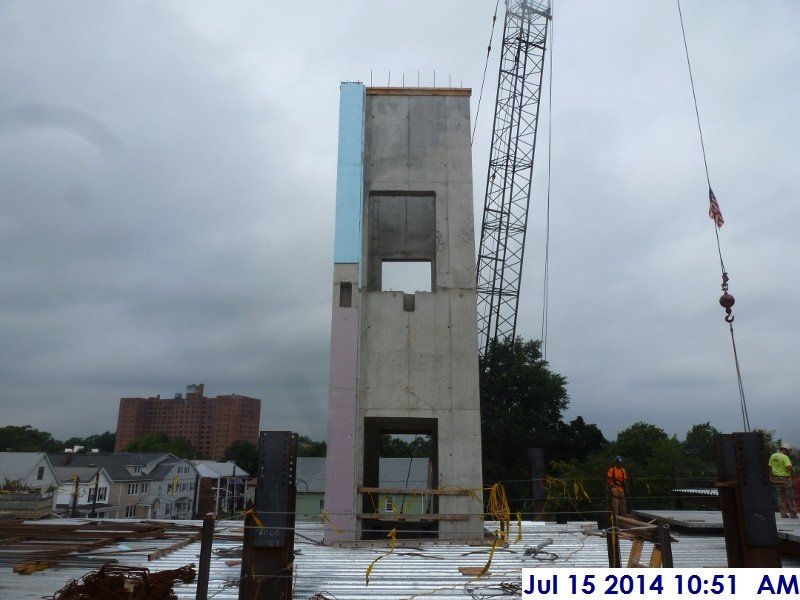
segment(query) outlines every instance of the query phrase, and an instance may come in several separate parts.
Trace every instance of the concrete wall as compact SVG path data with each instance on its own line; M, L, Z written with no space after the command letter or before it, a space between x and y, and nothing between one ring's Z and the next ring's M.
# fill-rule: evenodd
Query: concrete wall
M330 543L355 539L356 530L355 463L355 434L359 321L359 298L362 225L364 123L365 87L359 83L343 83L341 87L336 206L336 211L330 363L325 504L330 519L326 522L325 541ZM350 302L346 302L343 286L350 289Z
M334 311L332 331L331 374L326 505L330 514L362 512L361 498L354 490L364 479L364 421L366 417L437 419L438 461L435 478L439 487L482 489L472 185L469 115L469 89L371 88L365 90L363 110L363 188L360 192L360 262L334 266ZM433 291L410 294L380 290L380 260L433 260ZM469 521L441 521L440 538L480 538L482 504L470 496L442 496L439 500L439 513L471 514ZM383 212L390 221L392 212L405 214L394 223L381 221L375 203L386 197L433 197L433 212L426 208L404 211L395 207ZM338 537L326 531L326 542L359 537L359 522L350 517L336 522L349 533ZM352 305L346 309L339 306L340 281L355 281ZM340 206L347 206L338 199L337 189L337 249L340 231L356 232L356 228L339 227ZM376 231L389 231L395 239L383 246L375 237ZM433 218L432 224L408 220ZM434 239L423 239L426 230ZM340 178L342 138L340 131ZM359 120L353 116L349 128Z
M429 95L408 95L418 92L414 89L366 94L365 196L387 190L434 193L435 199L435 288L431 293L415 292L414 311L404 310L403 293L363 289L357 432L357 441L363 440L364 417L393 417L434 418L438 420L438 487L466 487L478 490L482 487L475 280L475 256L472 199L472 177L468 90L432 90ZM481 505L469 496L442 496L439 501L439 513L481 513ZM479 537L480 522L477 516L469 521L441 522L440 537ZM379 257L364 255L364 261L369 269ZM367 222L365 229L369 232L374 223Z

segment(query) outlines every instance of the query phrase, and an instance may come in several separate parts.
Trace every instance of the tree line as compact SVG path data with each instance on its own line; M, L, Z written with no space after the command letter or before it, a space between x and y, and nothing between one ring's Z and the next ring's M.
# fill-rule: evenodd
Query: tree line
M716 471L714 436L722 433L708 422L693 425L682 440L651 423L637 422L619 432L614 440L607 440L596 425L586 423L581 416L568 422L562 416L569 403L565 377L551 371L542 356L540 341L517 338L514 342L507 340L491 345L480 364L480 379L484 484L504 483L513 509L533 508L534 483L542 487L552 508L605 509L607 490L605 476L615 456L621 456L629 473L633 493L648 498L647 508L670 506L673 487L713 487ZM543 449L545 473L533 473L529 452L534 447ZM779 442L772 431L759 430L768 449L775 449Z
M25 452L39 452L56 453L63 452L65 448L73 448L77 446L84 446L83 452L87 452L94 448L104 452L113 452L115 443L115 433L109 431L99 434L95 434L84 437L72 437L62 441L53 437L51 433L35 429L30 425L18 426L8 425L0 428L0 450L4 451Z
M44 452L50 454L59 453L79 447L78 453L86 453L94 449L104 452L114 452L116 433L107 431L101 434L95 434L84 437L72 437L62 441L55 438L51 433L35 429L31 425L17 426L0 426L0 451L17 452ZM192 446L189 440L184 437L171 437L164 433L153 433L134 440L122 450L126 452L161 452L170 453L180 458L191 459L204 459L212 457L201 456ZM258 468L259 458L258 448L251 441L239 440L232 443L225 451L222 461L232 461L250 474L255 474ZM309 436L299 436L298 456L326 456L326 442L313 441Z
M682 440L651 423L637 422L618 433L615 439L609 441L595 424L587 423L581 415L567 422L563 415L569 404L565 377L552 371L541 355L541 341L524 339L518 336L513 342L507 339L492 344L480 362L481 421L484 486L502 482L515 511L529 506L535 494L534 482L545 489L549 498L578 509L604 502L606 472L616 455L622 456L635 490L652 498L656 504L669 496L673 485L710 487L716 474L714 436L720 432L708 422L692 425ZM0 450L60 452L75 445L113 452L115 434L110 432L62 441L29 426L0 428ZM172 438L162 433L155 433L130 442L125 451L169 452L183 458L201 458L186 438ZM412 438L383 434L379 451L382 457L432 457L434 451L430 437L418 436ZM258 448L249 441L239 440L227 448L223 460L232 460L253 475L259 464ZM326 456L326 443L303 435L298 440L298 456ZM543 472L533 472L530 453L531 448L540 448L544 459ZM775 438L774 432L761 430L768 448L776 447L780 440Z

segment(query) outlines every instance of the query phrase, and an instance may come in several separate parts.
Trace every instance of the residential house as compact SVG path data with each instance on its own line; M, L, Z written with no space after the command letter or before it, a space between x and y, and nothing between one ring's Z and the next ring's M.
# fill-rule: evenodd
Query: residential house
M296 506L295 510L297 519L307 519L322 515L324 508L325 482L325 473L326 457L298 457L297 462L296 485Z
M424 458L390 458L382 457L379 462L379 487L399 491L393 493L367 494L370 512L390 514L424 514L432 512L432 498L430 494L405 493L400 490L430 489L432 479L430 459ZM326 457L298 457L297 462L296 489L296 519L313 518L321 516L324 510L325 480L325 471Z
M51 460L57 467L104 469L110 480L107 502L115 508L107 512L106 516L111 518L182 519L191 519L194 513L197 471L191 461L179 458L169 453L134 453L50 455Z
M379 465L379 488L393 488L398 490L409 489L423 489L431 487L432 476L431 469L432 465L428 458L381 458ZM432 495L426 494L396 492L379 494L376 502L371 495L367 495L374 512L404 514L424 514L432 512Z
M208 513L221 514L228 514L236 510L242 510L245 506L248 493L248 484L249 474L233 462L220 462L208 460L194 460L193 462L199 474L199 489L197 507L197 515L203 515Z
M58 487L59 481L55 473L54 467L45 452L0 452L0 485L4 482L15 483L24 488L37 490L54 489Z
M0 503L0 512L4 518L36 518L49 517L53 510L54 500L53 490L59 488L59 482L53 466L47 455L42 452L0 452Z
M54 467L61 484L56 494L55 511L59 516L72 517L106 518L115 517L118 507L110 502L110 491L114 483L104 468L96 466L81 467L72 465Z
M160 463L151 471L150 476L157 482L156 489L152 491L150 498L144 497L140 499L140 505L153 506L153 518L178 519L192 519L196 514L196 504L199 476L198 472L190 460L177 458L169 454L171 458Z

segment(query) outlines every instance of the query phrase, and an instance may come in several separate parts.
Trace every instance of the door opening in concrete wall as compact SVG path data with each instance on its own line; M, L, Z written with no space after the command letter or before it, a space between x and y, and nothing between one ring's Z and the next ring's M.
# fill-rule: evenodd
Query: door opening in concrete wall
M362 529L362 538L367 539L385 538L386 532L395 527L400 538L429 538L438 536L438 522L434 519L420 519L414 515L432 515L438 513L438 496L430 491L438 486L438 474L437 419L419 418L389 418L367 417L365 421L364 472L364 487L373 490L363 495L363 513L367 514L379 512L384 514L378 519L365 519ZM397 515L397 521L385 519L390 514Z
M432 261L382 261L381 286L382 291L401 291L407 293L432 292Z
M431 469L431 460L434 456L433 437L429 434L403 434L381 433L380 439L379 484L392 490L392 509L384 511L407 515L432 514L432 494L420 493L416 490L432 488L433 475Z

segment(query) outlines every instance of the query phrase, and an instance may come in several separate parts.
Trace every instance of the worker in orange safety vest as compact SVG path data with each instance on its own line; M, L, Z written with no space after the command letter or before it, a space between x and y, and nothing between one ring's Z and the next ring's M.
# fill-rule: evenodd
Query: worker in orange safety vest
M622 466L623 458L617 455L614 459L614 465L607 471L607 482L611 498L611 504L613 513L617 516L627 514L626 499L626 487L628 476L627 472Z

